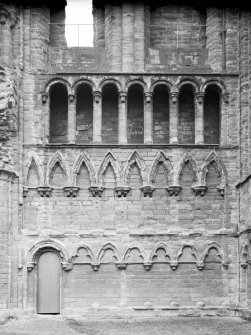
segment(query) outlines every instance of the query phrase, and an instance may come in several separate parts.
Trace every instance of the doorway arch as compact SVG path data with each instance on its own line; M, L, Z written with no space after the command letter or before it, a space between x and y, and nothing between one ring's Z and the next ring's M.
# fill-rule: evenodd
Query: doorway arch
M40 255L38 261L38 270L37 283L37 314L60 314L60 276L61 269L60 260L58 254L52 250L47 250Z

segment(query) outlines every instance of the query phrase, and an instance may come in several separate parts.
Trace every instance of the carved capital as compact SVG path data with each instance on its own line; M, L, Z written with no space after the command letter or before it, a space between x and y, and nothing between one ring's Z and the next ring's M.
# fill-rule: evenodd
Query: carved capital
M152 262L144 262L143 267L144 265L145 270L148 271L150 270L152 266Z
M45 104L47 102L48 96L47 92L43 92L42 95L42 103Z
M205 96L204 92L197 92L196 95L197 100L199 104L202 104L204 99L204 94Z
M121 103L125 103L127 98L127 93L125 92L121 92L119 93L120 101Z
M119 198L122 197L126 197L130 190L130 187L116 187L115 190L116 193Z
M117 268L121 270L125 270L127 266L127 264L123 262L120 262L116 263Z
M94 271L98 271L99 267L100 267L100 263L96 262L92 262L91 265Z
M170 95L170 96L172 103L176 104L178 100L178 97L179 93L174 91L175 92L171 92Z
M51 187L47 186L40 186L42 187L38 187L37 190L40 196L43 197L50 197L53 189Z
M178 185L171 185L166 188L166 189L169 196L178 196L180 192L182 189L182 187Z
M221 186L217 187L217 190L222 197L226 196L225 195L225 187Z
M71 94L68 94L68 99L70 103L73 103L75 99L75 95L73 93L69 93Z
M151 103L152 99L152 97L153 93L151 92L145 92L145 98L147 103Z
M23 187L23 197L26 197L28 193L28 189L29 190L27 187Z
M142 193L143 191L144 197L152 197L152 195L155 189L153 186L145 186L141 187L141 189Z
M227 92L226 92L222 94L222 98L224 102L224 103L228 104L229 102L230 94Z
M96 186L92 186L90 187L89 188L89 189L93 197L97 197L95 196L101 197L104 190L104 189L105 188Z
M199 185L195 185L191 187L193 188L192 189L196 196L200 196L202 197L204 196L206 191L207 191L207 186Z
M66 186L68 187L64 187L64 191L67 197L76 197L79 191L79 187L73 186Z
M93 91L93 96L95 104L96 103L100 103L102 98L102 92L100 91Z

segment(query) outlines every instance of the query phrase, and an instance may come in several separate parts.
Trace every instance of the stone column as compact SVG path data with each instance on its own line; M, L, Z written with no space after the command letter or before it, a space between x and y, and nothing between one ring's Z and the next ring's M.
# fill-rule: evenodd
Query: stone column
M44 144L48 144L50 140L50 105L49 96L47 92L42 92L41 97L43 108L42 106L43 114L43 136L43 142Z
M152 96L152 92L145 92L144 112L144 143L153 143L153 111Z
M11 30L14 26L16 21L14 17L12 17L10 13L4 8L0 8L0 33L1 53L0 51L1 58L0 58L2 63L5 64L9 64L11 63L12 55L12 34Z
M93 94L93 143L101 143L101 134L102 116L102 92L100 91L94 91Z
M170 113L169 132L170 144L177 144L178 142L178 112L179 114L178 107L178 92L171 92L170 95Z
M68 95L68 143L75 143L76 137L76 105L75 100L76 102L75 95L71 93L71 94Z
M204 93L202 92L197 92L196 95L196 99L195 118L195 144L203 144L204 142L204 112L203 114L204 108L203 110L204 102Z
M126 144L127 142L127 93L125 92L120 92L119 97L119 133L118 140L119 144Z

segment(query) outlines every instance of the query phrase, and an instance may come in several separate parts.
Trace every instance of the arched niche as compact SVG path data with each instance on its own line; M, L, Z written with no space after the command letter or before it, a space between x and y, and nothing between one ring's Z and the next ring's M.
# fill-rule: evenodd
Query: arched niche
M219 144L220 140L220 92L221 94L219 87L216 85L211 85L206 88L205 92L204 101L204 143L209 144Z
M191 144L195 143L195 100L194 95L195 97L194 87L189 84L185 84L180 88L179 97L179 101L178 124L178 139L179 143L184 144Z
M51 86L49 91L50 101L50 120L49 124L50 124L49 138L51 143L62 143L67 142L68 114L68 94L67 89L65 85L61 83L56 83Z
M128 139L128 143L144 143L144 104L143 89L142 85L138 84L133 84L129 87L128 91L127 114L127 127Z
M162 144L167 143L169 143L169 90L167 86L162 84L155 86L153 93L153 142L156 143Z
M118 90L116 85L112 83L108 83L103 87L102 96L102 142L105 143L118 143Z
M76 91L76 143L93 143L93 101L92 90L91 86L85 83L81 83L83 84L78 85Z

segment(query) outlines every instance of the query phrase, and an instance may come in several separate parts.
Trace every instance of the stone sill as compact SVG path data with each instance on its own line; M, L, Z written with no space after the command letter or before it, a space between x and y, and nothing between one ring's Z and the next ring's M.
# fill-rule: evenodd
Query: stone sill
M207 144L146 144L148 143L140 144L129 144L107 143L79 144L69 143L45 144L36 144L26 143L22 145L25 147L47 148L50 149L57 148L55 149L62 148L107 148L143 148L141 149L148 148L154 148L159 149L166 148L173 149L180 148L197 149L195 148L203 149L207 149L230 150L237 149L240 147L237 145L229 145Z

